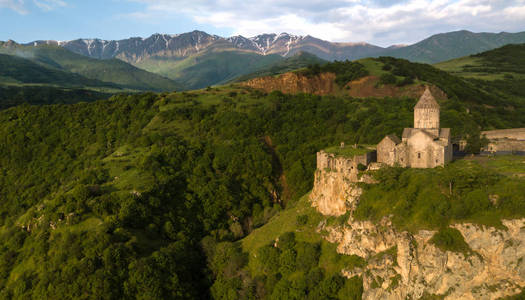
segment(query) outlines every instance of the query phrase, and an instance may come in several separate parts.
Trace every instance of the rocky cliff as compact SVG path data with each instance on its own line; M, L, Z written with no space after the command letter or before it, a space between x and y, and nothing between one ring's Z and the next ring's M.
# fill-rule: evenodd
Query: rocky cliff
M376 97L380 98L389 97L404 97L419 98L425 89L425 85L415 84L401 87L391 84L379 84L379 78L376 76L367 76L347 83L344 88L340 88L335 82L336 75L332 73L323 73L319 75L309 77L293 72L289 72L276 76L266 76L256 78L240 83L242 85L270 92L277 90L288 94L307 93L311 93L319 95L346 95L357 98ZM447 95L440 89L434 85L430 85L431 92L437 99L442 100L447 99Z
M347 277L362 276L364 289L363 299L419 299L424 296L437 296L444 299L494 299L519 293L525 282L525 219L503 220L504 229L483 226L467 223L450 226L459 231L472 251L464 253L441 250L431 240L436 231L422 230L415 233L397 230L391 222L390 218L383 218L380 222L360 221L354 219L352 213L358 202L362 191L344 172L328 169L316 170L315 185L310 197L313 206L326 215L341 215L350 210L350 217L343 226L320 226L319 230L328 241L338 244L337 251L342 254L360 256L368 262L364 268L342 269L342 274Z
M248 86L256 89L260 89L269 92L277 90L287 94L306 93L310 93L320 95L326 95L335 93L338 88L335 82L336 75L332 73L322 73L318 75L309 77L294 72L290 72L277 76L269 76L252 79L241 83L241 85Z

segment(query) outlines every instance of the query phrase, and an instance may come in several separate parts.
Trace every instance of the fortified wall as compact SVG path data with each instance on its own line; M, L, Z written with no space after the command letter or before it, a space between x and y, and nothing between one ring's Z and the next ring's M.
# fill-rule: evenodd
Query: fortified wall
M376 160L376 156L374 150L361 155L356 155L352 157L340 156L332 153L328 153L324 151L317 152L317 170L323 170L328 169L332 171L344 173L348 175L355 172L357 176L357 168L359 164L367 166L372 162Z
M518 154L525 155L525 128L515 128L513 129L509 129L486 131L482 131L481 135L486 137L489 141L488 145L482 149L483 152L487 152L497 154Z
M487 139L491 140L498 139L505 139L524 140L525 142L525 128L515 128L511 129L505 129L499 130L483 131L481 132L482 136L484 135Z
M372 150L364 154L351 156L346 156L338 155L321 151L317 153L317 169L315 173L314 187L310 195L310 199L313 205L320 212L325 215L339 216L345 214L351 207L357 203L356 199L361 195L362 190L355 184L361 180L358 175L358 166L361 164L365 166L370 167L376 159L376 153Z

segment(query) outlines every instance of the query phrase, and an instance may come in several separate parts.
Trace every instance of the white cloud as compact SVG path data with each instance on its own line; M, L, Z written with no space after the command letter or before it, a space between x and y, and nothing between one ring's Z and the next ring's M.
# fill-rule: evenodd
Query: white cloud
M34 4L44 11L50 11L58 7L61 7L66 6L66 2L65 2L61 0L33 0Z
M525 2L521 0L409 0L405 1L377 0L253 0L129 0L146 4L146 9L133 15L135 17L156 19L182 14L191 18L196 22L220 28L228 28L235 35L253 36L261 33L286 32L297 34L307 34L333 41L366 41L386 46L393 43L412 43L436 33L461 29L497 32L504 30L509 31L525 30Z
M5 7L14 11L20 14L25 14L29 13L29 9L27 8L27 4L22 0L0 0L0 8ZM67 5L65 1L61 0L33 0L34 5L35 5L39 8L44 11L50 11L58 7L62 7Z
M0 8L4 7L12 10L17 12L21 14L27 14L27 11L24 6L24 1L22 0L0 0Z

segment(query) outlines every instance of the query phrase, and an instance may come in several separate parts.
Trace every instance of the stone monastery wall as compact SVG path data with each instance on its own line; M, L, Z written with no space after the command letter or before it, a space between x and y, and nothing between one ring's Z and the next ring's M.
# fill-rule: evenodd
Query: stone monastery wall
M362 155L357 155L352 157L348 157L338 156L334 154L325 152L326 151L317 152L317 169L321 170L328 169L332 171L345 173L349 173L353 171L353 170L357 170L357 166L360 164L367 166L376 159L374 153L372 151Z
M506 139L525 140L525 128L516 128L512 129L495 130L487 131L482 131L481 134L486 136L486 138L490 140L499 139Z

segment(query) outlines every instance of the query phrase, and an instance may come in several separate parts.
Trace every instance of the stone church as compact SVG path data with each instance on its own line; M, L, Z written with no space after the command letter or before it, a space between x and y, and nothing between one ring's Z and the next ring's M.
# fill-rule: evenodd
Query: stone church
M389 165L398 164L403 167L422 168L433 168L437 166L442 166L446 163L452 160L453 153L450 134L450 128L440 128L440 108L438 104L427 87L414 109L414 128L405 128L401 139L394 135L387 135L377 146L377 162Z

